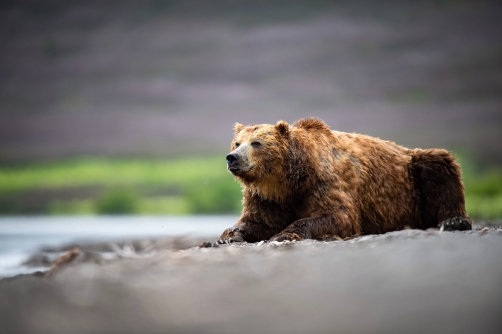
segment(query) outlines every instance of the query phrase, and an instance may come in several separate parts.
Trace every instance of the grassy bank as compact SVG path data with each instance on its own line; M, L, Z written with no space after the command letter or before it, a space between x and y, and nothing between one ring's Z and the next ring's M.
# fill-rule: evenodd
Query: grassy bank
M0 167L0 214L106 214L125 213L156 214L232 213L240 211L241 189L231 175L226 172L224 159L220 157L201 158L168 160L114 160L86 159L30 165L18 167Z
M0 167L0 214L174 214L178 215L189 214L238 213L241 208L241 194L239 185L225 169L225 161L220 157L199 157L170 160L126 160L84 159L17 166L8 166ZM493 219L502 217L502 170L491 168L480 168L466 158L460 158L466 190L466 204L468 212L472 217L480 219Z

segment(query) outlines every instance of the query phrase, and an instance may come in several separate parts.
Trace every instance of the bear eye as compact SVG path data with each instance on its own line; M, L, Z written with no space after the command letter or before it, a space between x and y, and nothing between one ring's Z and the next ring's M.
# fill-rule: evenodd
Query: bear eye
M256 148L261 146L261 143L256 141L255 141L251 143L252 146Z
M240 145L240 143L238 142L235 143L235 148L238 148Z

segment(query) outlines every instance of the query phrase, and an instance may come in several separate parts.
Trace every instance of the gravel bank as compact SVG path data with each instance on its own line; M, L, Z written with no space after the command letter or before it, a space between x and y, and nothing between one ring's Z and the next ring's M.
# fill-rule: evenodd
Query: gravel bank
M490 228L483 231L449 232L408 230L375 236L365 236L348 241L242 244L226 245L215 248L166 249L107 261L81 261L64 268L49 279L25 276L0 281L0 326L7 333L279 333L489 333L502 333L502 228Z

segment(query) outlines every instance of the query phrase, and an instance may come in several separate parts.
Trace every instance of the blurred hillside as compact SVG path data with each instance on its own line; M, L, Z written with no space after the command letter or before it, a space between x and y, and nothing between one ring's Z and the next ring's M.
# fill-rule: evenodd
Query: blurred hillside
M289 121L308 116L320 117L337 130L364 133L392 140L410 147L443 147L469 152L485 163L502 164L502 5L494 1L395 1L388 0L292 1L191 0L179 1L44 0L2 1L0 12L0 161L8 163L92 155L165 157L199 154L224 154L232 136L232 123L270 123L282 119Z
M335 130L364 133L394 141L409 147L446 147L460 155L465 181L468 210L473 217L492 219L502 216L502 5L494 1L301 0L229 0L143 1L82 0L20 0L0 3L0 214L132 214L187 214L237 212L241 208L239 186L225 170L224 157L231 139L233 123L273 123L281 119L291 122L303 117L320 117Z

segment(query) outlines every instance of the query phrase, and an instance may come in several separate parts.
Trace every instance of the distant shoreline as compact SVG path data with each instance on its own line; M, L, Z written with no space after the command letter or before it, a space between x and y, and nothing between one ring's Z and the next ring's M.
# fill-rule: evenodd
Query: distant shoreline
M51 264L55 259L76 247L80 249L81 253L72 264L85 263L94 263L98 264L115 261L121 259L134 258L138 259L150 257L161 251L171 251L186 250L190 248L198 246L205 242L212 242L216 241L219 235L217 234L212 235L208 234L203 236L186 234L178 236L164 236L144 238L114 238L97 242L72 242L54 246L45 246L36 251L31 253L21 264L23 267L23 272L9 276L0 276L0 279L9 279L18 277L31 276L40 277L45 272L50 269ZM475 222L472 231L464 232L468 234L477 233L485 227L491 230L502 230L502 220L495 221ZM379 234L359 237L378 238ZM31 272L29 268L35 269ZM254 244L247 244L251 246Z

